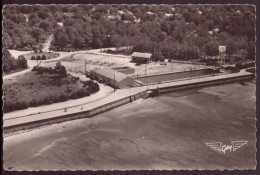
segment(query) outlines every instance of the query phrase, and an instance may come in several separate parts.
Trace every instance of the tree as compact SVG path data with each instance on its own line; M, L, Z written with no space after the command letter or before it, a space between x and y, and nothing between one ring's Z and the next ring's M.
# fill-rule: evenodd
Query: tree
M37 27L33 27L31 31L32 36L35 38L37 43L40 41L41 37L41 35L45 32L43 30Z
M103 42L106 38L105 29L98 21L97 24L96 22L92 28L93 37L92 46L94 48L99 48L103 46Z
M16 65L15 60L11 54L10 54L8 50L4 49L3 48L2 58L3 70L6 74L7 73L16 68Z
M255 42L254 41L250 41L249 44L247 55L246 54L247 59L254 60L256 59L255 54Z
M23 13L28 14L32 12L33 11L33 7L29 5L19 5L18 8L19 11Z
M183 16L187 22L191 22L192 21L191 18L192 20L192 15L190 11L188 9L184 9L183 14Z
M43 54L41 59L43 60L46 60L46 56L44 55Z
M96 12L104 14L107 13L108 9L109 10L107 5L97 5L95 6Z
M56 29L54 33L54 45L62 47L66 46L67 42L68 44L69 39L64 30L64 28L60 27L56 28Z
M21 68L28 68L27 61L24 56L19 56L17 62L17 66Z
M76 34L74 37L72 45L74 48L82 48L84 45L85 41L83 37L79 36L79 34Z
M49 13L47 11L43 11L43 10L39 12L38 13L38 17L39 17L43 20L47 19L49 17Z
M83 39L84 37L84 44L86 47L90 46L90 43L91 45L93 39L93 35L92 33L90 24L86 23L79 32L82 37Z
M67 76L67 72L66 68L62 65L61 64L59 60L56 64L54 69L57 74L62 78L62 77L66 77Z
M37 55L36 58L36 60L41 60L41 56L39 55Z
M51 26L50 27L50 22L46 21L42 21L39 25L40 28L44 29L44 31L48 31L49 30Z
M3 30L2 37L2 43L4 48L12 48L12 40L8 33L4 31Z
M207 55L212 57L213 56L219 55L218 54L218 50L219 44L216 40L212 39L205 45L205 52Z
M124 14L126 13L122 14L121 19L122 20L133 21L134 19L133 15L129 14Z
M235 41L232 39L228 39L226 43L226 53L227 53L229 57L229 59L231 55L235 53L238 49L237 50L237 45L236 41Z

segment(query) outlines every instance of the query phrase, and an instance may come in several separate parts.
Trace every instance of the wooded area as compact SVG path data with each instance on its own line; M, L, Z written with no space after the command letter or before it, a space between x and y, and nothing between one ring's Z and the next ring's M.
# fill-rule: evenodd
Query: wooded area
M37 49L46 39L49 35L54 34L54 39L52 45L52 50L65 50L65 51L95 48L129 46L133 46L133 51L146 52L154 53L154 59L157 60L164 58L184 60L207 56L214 56L218 55L218 46L223 45L227 46L226 54L230 55L234 54L241 50L245 50L247 58L255 60L255 7L250 5L35 5L31 6L27 5L6 5L3 11L3 37L2 42L4 47L9 49L28 50Z

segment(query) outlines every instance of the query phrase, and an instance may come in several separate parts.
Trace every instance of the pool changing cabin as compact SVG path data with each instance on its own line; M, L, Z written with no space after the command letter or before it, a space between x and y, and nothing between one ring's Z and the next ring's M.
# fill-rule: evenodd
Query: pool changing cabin
M134 80L132 77L128 77L128 76L122 73L106 67L102 68L96 68L90 71L90 76L95 79L100 80L106 84L115 88L122 89L127 87L131 87L134 86Z

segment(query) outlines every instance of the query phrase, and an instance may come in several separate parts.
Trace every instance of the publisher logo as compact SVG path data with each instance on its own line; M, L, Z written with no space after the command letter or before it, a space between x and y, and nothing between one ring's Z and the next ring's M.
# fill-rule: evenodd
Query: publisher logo
M228 151L230 152L235 151L247 144L248 141L232 141L231 144L222 144L222 142L218 142L204 143L212 149L223 153L225 154L227 150Z

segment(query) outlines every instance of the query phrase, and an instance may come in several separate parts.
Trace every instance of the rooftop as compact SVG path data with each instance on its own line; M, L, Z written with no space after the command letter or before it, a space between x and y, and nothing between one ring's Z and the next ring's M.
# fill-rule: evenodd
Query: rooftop
M105 68L96 68L92 70L92 71L105 76L106 77L110 79L114 79L115 77L115 81L119 81L118 82L128 77L124 74L120 72L116 71L115 70L104 67Z
M148 53L134 52L132 55L132 56L137 57L147 58L151 58L152 54Z

